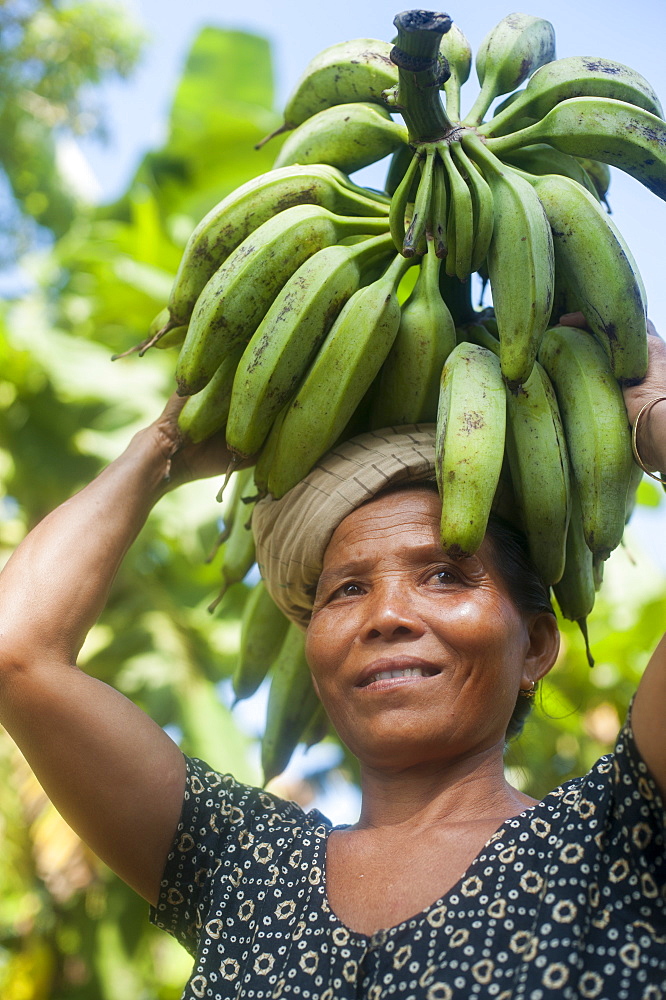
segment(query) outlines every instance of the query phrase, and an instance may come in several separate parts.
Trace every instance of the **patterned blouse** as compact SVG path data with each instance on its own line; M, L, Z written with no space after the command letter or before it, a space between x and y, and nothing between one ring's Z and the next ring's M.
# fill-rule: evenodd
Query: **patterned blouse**
M188 783L176 839L167 861L158 906L151 909L151 921L173 934L194 957L194 968L181 1000L296 998L309 1000L470 1000L477 997L498 1000L653 1000L666 997L666 815L655 784L638 754L628 719L612 755L603 756L585 776L567 782L498 828L452 889L414 917L369 936L350 930L332 911L326 898L325 857L331 823L316 810L305 813L300 807L213 771L203 762L188 758Z

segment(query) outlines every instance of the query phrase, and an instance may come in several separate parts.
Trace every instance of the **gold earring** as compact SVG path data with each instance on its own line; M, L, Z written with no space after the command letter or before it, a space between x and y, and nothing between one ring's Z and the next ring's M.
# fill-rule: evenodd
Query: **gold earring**
M534 682L533 682L530 688L526 689L520 689L520 695L526 699L530 699L534 697L536 690L536 686Z

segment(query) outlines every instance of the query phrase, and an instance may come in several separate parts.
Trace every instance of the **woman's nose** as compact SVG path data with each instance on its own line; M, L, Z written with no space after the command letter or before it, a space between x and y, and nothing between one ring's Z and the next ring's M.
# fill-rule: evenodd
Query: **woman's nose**
M413 602L399 585L393 585L376 589L367 605L367 613L364 623L364 638L370 640L380 638L391 639L410 636L417 636L423 633L423 626L414 608Z

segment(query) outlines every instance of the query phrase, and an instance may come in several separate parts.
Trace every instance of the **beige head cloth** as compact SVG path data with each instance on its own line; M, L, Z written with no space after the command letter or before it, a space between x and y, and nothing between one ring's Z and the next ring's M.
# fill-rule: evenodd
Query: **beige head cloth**
M252 521L258 565L269 592L277 604L290 619L305 630L310 619L315 588L322 570L325 550L335 530L346 516L385 488L397 484L432 478L434 474L435 446L435 424L401 426L362 434L335 448L321 459L308 475L279 500L266 498L255 505Z

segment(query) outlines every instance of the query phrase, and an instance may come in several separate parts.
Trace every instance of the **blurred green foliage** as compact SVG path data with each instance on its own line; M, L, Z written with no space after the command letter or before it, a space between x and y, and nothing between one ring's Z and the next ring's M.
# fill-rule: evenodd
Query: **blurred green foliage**
M152 317L163 307L185 242L200 217L238 184L271 167L277 145L255 151L254 144L280 122L274 111L270 50L263 38L208 28L195 40L173 102L166 145L144 157L126 193L115 204L92 208L78 201L59 173L55 149L63 127L74 133L89 128L90 86L109 72L128 73L139 52L139 33L114 6L94 2L71 4L11 1L0 8L0 130L14 141L2 143L0 162L12 191L14 218L34 218L54 235L52 247L34 251L22 261L34 281L32 292L0 309L0 563L4 561L32 525L81 486L122 449L133 431L156 415L173 385L174 354L158 350L112 363L109 357L144 339ZM97 862L51 808L12 741L0 730L0 997L7 1000L177 1000L191 963L179 946L147 924L147 905ZM233 771L240 780L259 781L256 750L218 697L218 684L232 673L247 585L234 585L214 618L205 609L219 586L219 560L204 561L220 528L215 483L191 484L163 500L123 564L105 612L84 646L81 661L87 670L121 690L182 740L183 750ZM662 631L666 608L663 580L641 559L635 567L621 549L607 567L608 587L599 600L589 628L597 666L590 672L576 627L563 622L563 651L521 739L507 752L511 779L537 797L608 752L646 661ZM660 496L647 482L641 487L643 503L659 504ZM346 774L353 779L356 765L347 758Z
M90 86L108 72L126 73L140 50L137 31L115 5L96 3L66 4L25 2L0 7L0 130L16 141L3 143L0 163L11 185L14 219L34 218L52 234L52 246L39 250L33 242L22 262L34 286L22 299L3 303L0 319L0 563L36 521L86 483L129 439L134 430L156 416L172 389L174 358L161 351L112 363L110 357L144 338L153 316L163 307L186 239L200 217L232 188L271 166L274 152L255 153L254 144L275 125L270 51L263 38L206 28L195 41L174 99L165 147L146 155L124 197L113 206L89 207L68 190L58 170L56 146L63 127L76 134L89 126ZM96 861L52 809L11 740L0 730L0 831L4 852L0 868L0 996L5 1000L169 1000L180 996L190 961L180 947L148 924L146 904ZM241 611L249 588L236 584L214 618L206 610L220 583L220 557L206 564L224 509L215 502L216 483L192 484L163 501L123 564L104 614L83 648L81 662L89 672L122 690L179 739L184 750L230 768L243 780L260 781L248 737L239 731L216 688L234 669Z
M0 168L7 188L2 203L4 217L2 263L13 260L16 249L27 247L37 231L32 221L60 236L68 230L81 204L73 179L67 177L57 160L69 137L102 130L99 110L94 102L94 85L111 76L126 77L138 60L143 35L125 7L112 2L64 2L57 0L6 0L0 7L0 136ZM15 199L7 197L10 190Z

